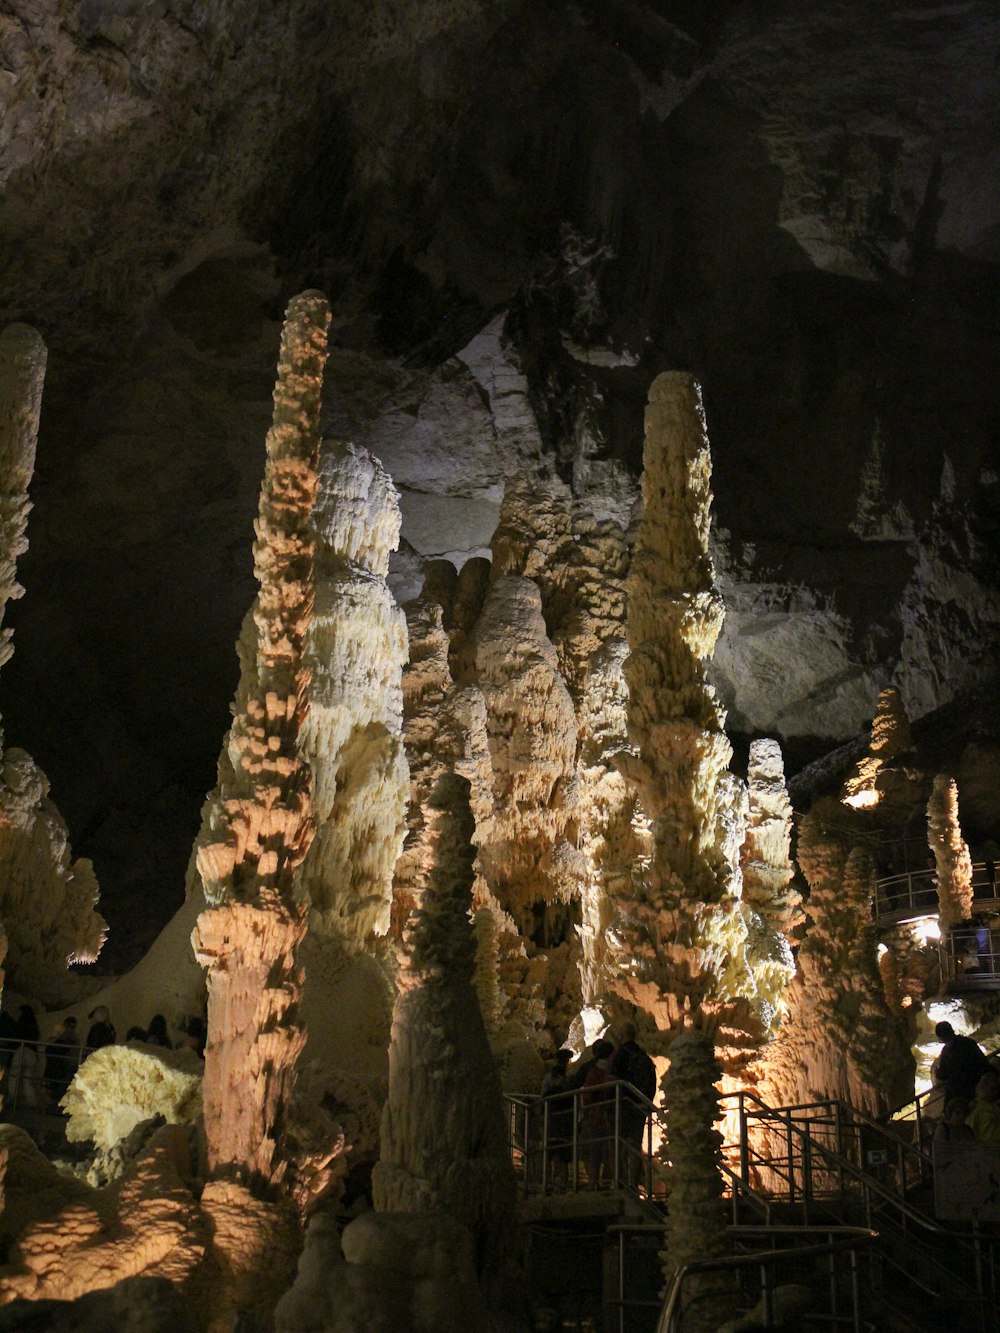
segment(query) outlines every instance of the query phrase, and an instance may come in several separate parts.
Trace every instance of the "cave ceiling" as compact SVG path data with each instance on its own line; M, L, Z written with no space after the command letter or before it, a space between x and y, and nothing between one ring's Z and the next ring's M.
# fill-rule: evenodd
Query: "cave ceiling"
M627 522L640 455L645 388L665 368L691 369L702 379L715 462L717 563L730 611L715 670L736 732L777 734L803 758L857 733L880 687L896 680L915 714L929 713L981 678L995 651L1000 257L999 11L991 0L946 4L597 0L356 0L1 0L0 18L0 319L35 323L51 349L21 602L9 612L17 646L0 691L6 741L29 749L49 775L79 852L95 856L111 919L137 892L176 903L201 798L210 785L238 669L232 643L253 592L250 546L282 307L297 289L322 287L334 306L325 429L374 449L401 487L405 543L393 571L400 598L418 591L421 558L484 553L506 477L549 465L599 512Z

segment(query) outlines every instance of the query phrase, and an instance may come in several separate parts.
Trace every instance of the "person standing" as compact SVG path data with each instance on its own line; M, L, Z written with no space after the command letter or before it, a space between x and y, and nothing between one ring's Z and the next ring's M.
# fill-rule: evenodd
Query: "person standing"
M558 1051L552 1066L546 1073L541 1088L541 1105L546 1147L546 1153L552 1184L565 1184L568 1164L571 1159L574 1110L574 1103L567 1076L567 1067L573 1056L572 1050L564 1048Z
M970 1101L976 1096L977 1086L983 1074L990 1072L991 1068L986 1056L977 1043L968 1036L957 1034L949 1022L943 1021L936 1024L935 1033L944 1046L937 1062L937 1080L946 1086L946 1099L961 1097Z
M115 1044L117 1039L115 1028L111 1021L108 1008L102 1004L92 1010L88 1016L91 1025L85 1043L88 1048L96 1049L109 1045Z
M623 1141L623 1180L632 1187L638 1184L642 1159L643 1139L656 1089L655 1067L650 1057L637 1042L635 1024L627 1020L620 1029L622 1039L609 1064L609 1076L626 1084L621 1093L621 1134Z
M594 1062L586 1074L581 1095L584 1154L589 1184L596 1189L601 1185L602 1173L606 1179L612 1160L613 1112L614 1102L612 1090L607 1087L610 1082L609 1063L614 1050L613 1044L605 1039L599 1039L593 1046Z

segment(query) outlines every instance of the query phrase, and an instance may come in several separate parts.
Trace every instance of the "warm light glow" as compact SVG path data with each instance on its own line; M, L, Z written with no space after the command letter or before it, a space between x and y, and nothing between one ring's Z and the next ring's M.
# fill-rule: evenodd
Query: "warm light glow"
M923 945L940 940L941 936L940 924L936 917L926 917L914 923L913 932L916 939Z
M881 793L874 789L863 789L842 798L842 803L856 809L870 808L876 806L881 798Z
M913 1004L913 997L909 995L904 995L900 1001L901 1007L908 1008Z
M879 960L889 952L888 946L880 942L877 947L877 956Z
M585 1046L590 1047L596 1040L602 1036L607 1029L607 1021L600 1009L593 1007L585 1007L580 1012L579 1016L584 1030Z

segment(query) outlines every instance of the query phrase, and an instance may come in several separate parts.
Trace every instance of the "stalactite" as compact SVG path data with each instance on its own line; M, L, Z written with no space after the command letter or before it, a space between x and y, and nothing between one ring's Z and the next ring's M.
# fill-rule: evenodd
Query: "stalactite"
M205 1074L205 1121L211 1175L264 1191L280 1182L285 1169L280 1142L283 1114L294 1084L295 1063L306 1038L299 1019L301 976L296 957L306 930L305 906L295 895L295 878L314 833L310 772L300 753L300 735L307 711L310 674L303 660L314 595L312 509L316 497L320 398L330 310L320 293L306 293L290 302L284 327L254 549L255 573L261 588L255 605L257 680L230 732L233 781L225 786L197 855L208 907L199 917L193 938L196 954L208 973L208 1039Z
M972 866L969 848L962 836L959 818L958 788L954 780L942 773L935 777L927 808L929 846L935 858L936 881L940 910L940 924L943 931L971 917L973 905Z
M391 1041L389 1095L383 1118L380 1160L373 1174L373 1196L379 1212L445 1212L468 1227L476 1239L480 1279L488 1297L496 1300L509 1277L514 1216L514 1181L506 1141L499 1080L474 991L475 942L469 914L474 873L474 821L469 807L469 781L452 773L438 780L431 804L437 815L433 832L434 862L404 936Z

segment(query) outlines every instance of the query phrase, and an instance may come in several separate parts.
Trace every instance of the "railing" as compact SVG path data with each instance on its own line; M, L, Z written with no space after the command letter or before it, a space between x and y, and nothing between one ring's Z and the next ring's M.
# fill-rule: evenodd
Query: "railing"
M0 1067L3 1071L2 1094L2 1112L7 1119L14 1119L28 1115L61 1115L58 1103L80 1065L92 1052L92 1048L50 1041L25 1042L4 1037L0 1042Z
M936 872L932 867L879 878L876 883L874 917L880 925L898 924L909 920L937 915L939 905L936 884ZM1000 901L997 897L996 869L994 863L980 862L972 866L972 885L974 901L984 905L994 903L1000 911Z
M729 1276L734 1287L738 1278L755 1274L757 1299L754 1315L762 1327L775 1327L775 1292L779 1268L790 1267L797 1271L804 1260L826 1263L825 1299L816 1285L816 1302L825 1307L799 1317L847 1327L857 1333L866 1327L862 1312L858 1257L862 1250L870 1251L879 1237L876 1231L866 1228L844 1227L770 1227L762 1234L762 1228L734 1227L729 1230L733 1239L751 1239L772 1243L770 1248L691 1263L678 1270L670 1283L656 1328L656 1333L683 1333L685 1315L705 1296L693 1293L685 1306L685 1291L696 1277L712 1273ZM773 1248L778 1240L809 1240L825 1235L826 1241ZM837 1265L847 1262L847 1281ZM742 1304L748 1303L744 1289ZM714 1289L709 1299L717 1298Z
M524 1193L574 1193L584 1190L619 1190L629 1186L650 1201L664 1193L654 1169L654 1123L662 1131L662 1112L631 1085L619 1079L542 1097L525 1094L507 1095L510 1152Z
M997 1330L997 1257L994 1239L941 1226L904 1197L910 1183L925 1172L930 1157L921 1147L896 1140L896 1161L887 1152L887 1159L871 1163L865 1138L874 1130L892 1139L891 1131L841 1103L830 1102L787 1108L769 1108L752 1093L740 1092L725 1100L739 1099L740 1141L738 1148L742 1173L764 1176L775 1196L801 1207L804 1222L822 1212L833 1217L832 1205L851 1201L862 1212L865 1226L901 1239L906 1245L907 1262L901 1264L886 1247L885 1258L900 1271L908 1285L935 1299L945 1293L974 1305L982 1330ZM931 1246L943 1243L951 1261L944 1264ZM756 1122L764 1132L751 1134L751 1122ZM862 1131L852 1143L855 1121ZM966 1277L955 1272L964 1266Z

